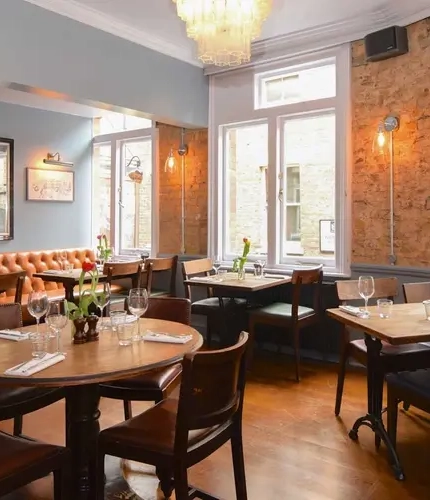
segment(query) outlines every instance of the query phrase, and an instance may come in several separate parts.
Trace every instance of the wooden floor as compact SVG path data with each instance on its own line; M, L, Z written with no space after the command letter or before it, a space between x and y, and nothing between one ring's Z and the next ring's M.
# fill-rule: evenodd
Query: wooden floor
M336 377L335 366L325 365L306 365L302 382L297 384L287 378L292 375L291 367L284 358L278 356L263 360L256 360L253 371L249 378L245 400L244 423L244 446L249 500L425 500L430 499L430 417L412 408L408 413L400 412L398 450L406 473L406 481L402 483L395 480L387 463L385 449L375 452L372 432L364 427L360 432L359 442L353 443L346 434L356 418L365 413L366 407L365 376L360 372L350 372L347 377L341 419L337 419L333 413ZM225 446L210 458L190 471L191 483L226 500L235 499L229 446ZM25 418L24 429L27 434L54 443L64 443L63 417L64 407L62 402ZM51 500L51 480L46 478L8 498L15 500ZM122 419L122 405L118 402L103 400L101 404L102 413L101 422L104 428ZM114 463L114 468L107 473L111 481L120 480L118 463ZM8 422L1 424L1 428L11 430ZM134 498L129 495L108 498ZM136 410L144 406L135 405Z

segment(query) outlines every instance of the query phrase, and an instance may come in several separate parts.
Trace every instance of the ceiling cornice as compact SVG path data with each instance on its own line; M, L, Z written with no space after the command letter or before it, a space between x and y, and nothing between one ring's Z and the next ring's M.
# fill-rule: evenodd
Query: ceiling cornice
M151 34L150 35L119 21L111 16L106 15L95 9L83 5L72 0L24 0L27 2L66 17L125 39L174 58L199 67L203 67L193 54L191 54L189 48L180 45L155 36Z

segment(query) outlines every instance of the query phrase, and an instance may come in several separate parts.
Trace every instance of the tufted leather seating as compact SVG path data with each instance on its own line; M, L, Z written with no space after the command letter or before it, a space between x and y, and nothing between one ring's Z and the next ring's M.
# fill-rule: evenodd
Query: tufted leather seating
M53 282L45 282L41 279L32 277L34 273L42 272L48 270L60 270L59 254L60 250L45 250L40 251L16 252L4 253L0 254L0 274L19 271L26 271L27 275L24 283L22 301L23 319L24 323L30 323L34 321L28 312L27 307L28 296L30 292L34 290L39 291L45 290L51 300L60 299L64 298L64 288L61 284ZM95 256L93 250L84 248L67 249L67 262L74 265L74 268L81 268L83 262L95 262ZM13 303L15 292L12 288L5 293L0 294L0 303ZM120 293L123 289L122 285L112 284L111 289L113 293Z

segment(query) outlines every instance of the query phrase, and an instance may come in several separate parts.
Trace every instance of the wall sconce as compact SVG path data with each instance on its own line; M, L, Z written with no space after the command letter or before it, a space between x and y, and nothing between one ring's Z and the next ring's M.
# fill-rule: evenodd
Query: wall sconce
M185 156L188 152L188 147L185 143L185 130L183 127L181 130L181 142L177 150L178 155L181 157L181 225L181 253L185 255L185 221L186 217L185 212ZM173 173L176 169L176 161L173 149L171 149L165 163L165 172Z
M376 136L376 142L381 152L383 152L386 142L386 134L389 133L390 173L390 249L389 262L392 266L396 264L397 258L394 252L394 207L394 146L393 133L400 127L399 118L393 115L388 115L378 126L378 130Z
M134 182L138 184L141 184L143 179L143 172L140 170L141 162L140 158L137 156L133 156L126 165L125 170L131 165L134 160L136 162L135 166L137 168L129 173L128 172L128 177Z
M72 167L74 166L73 162L66 162L62 161L59 153L58 152L54 154L48 153L46 158L42 161L46 164L53 165L57 166Z

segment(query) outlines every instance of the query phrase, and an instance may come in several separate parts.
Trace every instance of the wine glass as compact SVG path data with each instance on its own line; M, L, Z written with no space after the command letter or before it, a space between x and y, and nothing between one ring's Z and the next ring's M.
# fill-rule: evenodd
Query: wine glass
M218 273L222 263L219 255L215 255L212 259L213 268L215 272L215 276L218 276Z
M49 302L48 297L45 291L33 291L29 293L28 304L28 311L36 320L36 325L37 334L39 334L39 324L40 320L46 313L48 309Z
M49 328L53 333L53 335L49 335L57 339L57 352L61 354L61 330L67 325L68 319L65 313L66 308L65 305L65 301L53 301L49 303L48 309L45 320Z
M367 307L369 298L373 296L375 291L374 280L373 276L360 276L359 278L358 285L359 295L364 299L365 303L365 307L360 316L360 317L365 318L369 318L370 314Z
M103 320L104 308L110 303L111 295L110 284L107 282L103 282L101 285L103 289L95 294L97 297L95 302L97 307L100 311L100 318L101 316L100 325L101 323L100 330L109 329L108 325L103 325Z
M139 319L146 311L148 307L149 303L148 291L144 288L135 288L130 290L129 295L128 303L128 307L131 313ZM136 341L141 340L140 327L140 321L138 321L138 330L137 334L132 339Z

